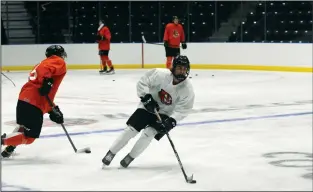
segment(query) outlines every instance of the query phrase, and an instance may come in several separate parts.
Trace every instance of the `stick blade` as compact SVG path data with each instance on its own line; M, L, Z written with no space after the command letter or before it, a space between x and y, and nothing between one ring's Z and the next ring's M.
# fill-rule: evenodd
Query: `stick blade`
M75 152L77 153L91 153L91 151L90 147L85 147L87 148L80 149Z
M193 174L189 177L187 177L187 183L195 184L196 182L197 181L193 179Z

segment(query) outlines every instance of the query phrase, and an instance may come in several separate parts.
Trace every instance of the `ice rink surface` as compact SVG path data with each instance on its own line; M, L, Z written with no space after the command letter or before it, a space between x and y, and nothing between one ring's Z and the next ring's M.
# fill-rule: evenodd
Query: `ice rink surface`
M75 154L60 125L52 123L46 114L41 137L31 145L18 147L13 157L7 160L2 160L2 190L89 190L93 191L120 190L239 190L299 190L312 191L312 73L255 72L249 71L218 71L192 70L191 74L196 96L193 112L170 133L188 175L194 174L197 184L186 184L176 158L166 137L159 142L154 140L142 155L135 159L128 169L120 169L119 162L129 151L139 136L135 137L121 152L117 154L110 167L103 170L101 160L113 142L124 127L127 119L136 108L139 101L136 94L136 82L146 70L117 70L117 74L109 76L99 75L96 70L82 71L69 71L62 84L55 100L64 114L65 125L77 148L90 147L92 154ZM1 105L2 125L2 132L11 133L14 127L16 103L21 86L27 81L28 72L11 72L6 74L15 82L16 88L2 76L2 96Z

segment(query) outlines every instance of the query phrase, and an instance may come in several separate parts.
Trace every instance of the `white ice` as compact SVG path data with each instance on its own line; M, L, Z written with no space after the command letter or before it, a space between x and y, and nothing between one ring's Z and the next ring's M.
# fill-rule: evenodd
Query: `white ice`
M18 147L13 157L7 160L2 160L2 190L87 190L91 191L120 190L250 190L303 190L312 191L312 73L257 72L247 71L192 70L191 74L196 96L194 111L170 133L188 176L193 174L198 184L186 184L173 151L166 137L159 142L153 141L143 154L133 161L128 169L120 169L119 162L128 153L138 137L134 138L115 158L110 166L103 170L101 160L120 132L104 131L124 128L127 118L136 108L139 101L136 95L136 82L146 70L118 70L114 76L100 76L96 70L79 70L68 72L60 88L55 101L63 112L65 119L83 118L97 121L88 125L67 126L69 133L88 132L84 134L71 136L77 148L91 147L92 154L75 154L66 136L37 139L32 145ZM20 89L27 79L27 72L11 72L6 74L15 82L16 88L4 76L1 83L2 95L1 102L2 132L11 133L14 127L8 122L14 122L16 103ZM42 136L65 134L59 125L51 123L43 128ZM264 154L283 152L269 158ZM280 166L272 165L273 161L280 161ZM49 117L45 114L45 122L49 123Z

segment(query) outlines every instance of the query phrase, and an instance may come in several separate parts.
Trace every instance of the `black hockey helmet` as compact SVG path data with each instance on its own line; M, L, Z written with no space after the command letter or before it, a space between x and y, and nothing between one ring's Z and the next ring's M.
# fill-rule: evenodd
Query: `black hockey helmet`
M46 50L45 54L47 58L53 55L55 55L63 58L64 60L67 56L67 54L62 46L58 45L52 45L50 46L46 49Z
M184 55L180 55L176 56L173 60L172 67L171 71L173 75L177 80L181 81L185 80L188 76L190 71L190 63L188 57ZM178 66L182 66L186 67L186 73L184 74L175 74L176 68Z

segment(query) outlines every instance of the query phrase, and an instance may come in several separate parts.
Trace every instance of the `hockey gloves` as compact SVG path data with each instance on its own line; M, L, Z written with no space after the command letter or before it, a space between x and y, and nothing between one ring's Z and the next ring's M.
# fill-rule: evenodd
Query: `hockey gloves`
M168 47L169 45L168 46L168 41L164 41L164 47Z
M182 49L187 49L187 45L184 41L182 44Z
M161 134L165 134L167 133L176 126L176 120L174 118L170 117L169 117L164 120L162 121L164 122L158 122L159 125L158 126L157 131Z
M50 120L58 124L60 124L64 123L63 114L60 110L58 106L55 106L54 108L55 110L50 111L49 114Z
M44 78L42 85L39 89L39 92L41 96L44 96L48 95L53 86L53 79L51 78Z
M151 94L147 94L143 97L139 97L141 98L141 101L148 112L153 113L154 113L154 109L156 108L158 112L159 111L159 107L158 103L154 100Z
M97 35L97 40L105 40L106 39L105 36Z

